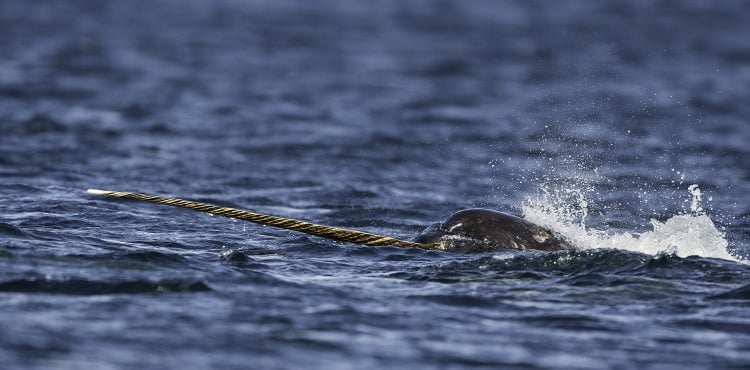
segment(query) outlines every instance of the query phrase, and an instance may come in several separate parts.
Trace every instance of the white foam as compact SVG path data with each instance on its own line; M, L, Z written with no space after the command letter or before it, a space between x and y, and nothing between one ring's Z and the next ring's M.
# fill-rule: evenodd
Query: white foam
M588 205L585 192L568 189L550 189L545 187L540 194L526 198L522 207L524 219L556 231L580 249L613 248L655 255L661 253L673 253L680 257L697 256L739 261L740 259L730 254L727 249L728 245L725 234L718 230L713 221L701 208L701 193L698 185L691 185L688 189L692 197L690 214L674 214L663 222L653 219L649 221L653 230L644 232L632 232L620 230L601 230L587 227Z

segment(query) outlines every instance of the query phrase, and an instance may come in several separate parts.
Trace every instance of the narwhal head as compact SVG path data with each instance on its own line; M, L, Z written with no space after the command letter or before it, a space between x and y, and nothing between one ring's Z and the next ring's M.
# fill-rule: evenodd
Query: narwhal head
M573 249L566 241L549 230L515 216L496 211L484 209L467 209L455 213L442 222L431 225L416 237L415 242L437 244L439 249L468 252L483 252L507 249L525 249L551 251L558 250Z

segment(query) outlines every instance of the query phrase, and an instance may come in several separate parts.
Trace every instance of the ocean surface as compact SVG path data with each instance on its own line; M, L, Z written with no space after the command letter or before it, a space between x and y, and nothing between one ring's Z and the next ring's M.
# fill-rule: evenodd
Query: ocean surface
M178 0L46 1L0 0L0 368L10 369L748 369L750 363L750 1L434 1ZM182 209L86 194L88 188L160 194L410 239L428 225L462 209L478 207L509 212L555 230L577 246L576 251L467 254L348 244Z

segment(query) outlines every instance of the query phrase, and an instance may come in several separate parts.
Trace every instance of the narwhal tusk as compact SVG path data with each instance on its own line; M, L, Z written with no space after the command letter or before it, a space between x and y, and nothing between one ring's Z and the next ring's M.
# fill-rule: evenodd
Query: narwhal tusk
M125 198L185 208L227 217L304 233L333 240L371 246L382 246L413 247L425 249L436 249L436 243L421 243L406 241L390 237L365 232L321 225L294 219L256 213L242 210L175 198L171 198L132 192L122 192L94 189L88 189L87 193L120 198Z

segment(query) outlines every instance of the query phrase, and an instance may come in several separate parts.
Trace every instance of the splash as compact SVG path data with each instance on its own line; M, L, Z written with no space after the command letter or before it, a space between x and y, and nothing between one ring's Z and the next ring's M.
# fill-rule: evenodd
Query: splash
M674 215L663 222L653 219L649 221L653 230L640 233L609 230L601 230L586 227L588 211L587 193L579 189L543 187L537 196L527 197L522 206L523 216L529 221L556 231L580 249L615 248L655 255L661 253L672 253L682 257L697 255L702 257L715 258L736 261L741 261L727 252L728 243L723 233L717 229L714 223L701 206L701 192L699 186L695 184L688 187L691 198L691 213Z

